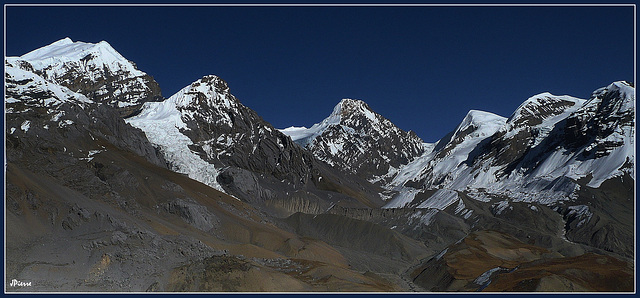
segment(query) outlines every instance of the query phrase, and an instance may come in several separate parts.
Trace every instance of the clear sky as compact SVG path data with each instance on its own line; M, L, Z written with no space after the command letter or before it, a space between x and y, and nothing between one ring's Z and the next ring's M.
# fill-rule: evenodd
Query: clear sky
M166 98L204 75L215 74L226 80L235 96L277 128L292 126L310 126L324 119L342 98L360 99L401 128L414 131L427 142L435 142L457 126L469 109L488 111L507 117L527 98L542 92L588 98L592 91L618 80L634 81L634 38L633 7L430 7L6 7L6 55L18 56L68 36L74 41L97 42L105 39L119 52L157 80Z

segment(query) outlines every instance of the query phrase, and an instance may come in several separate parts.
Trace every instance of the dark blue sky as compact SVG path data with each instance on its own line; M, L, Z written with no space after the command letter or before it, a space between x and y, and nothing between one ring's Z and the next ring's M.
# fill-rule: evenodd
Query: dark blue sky
M277 128L292 126L310 126L329 115L334 105L343 98L363 99L376 111L406 130L413 130L426 141L434 142L456 127L469 109L484 110L508 117L518 105L532 95L547 91L557 95L566 94L586 98L596 89L617 80L634 80L634 38L633 7L621 7L6 7L6 55L18 56L67 36L75 41L96 42L106 40L118 51L156 79L167 97L204 75L215 74L227 81L233 94Z

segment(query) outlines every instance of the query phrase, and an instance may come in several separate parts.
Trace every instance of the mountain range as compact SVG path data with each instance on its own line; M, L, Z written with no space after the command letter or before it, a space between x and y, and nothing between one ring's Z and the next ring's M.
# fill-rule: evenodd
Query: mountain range
M541 93L526 100L507 118L484 111L470 110L457 127L435 143L426 143L411 131L404 131L357 99L342 99L327 118L310 127L275 128L234 96L224 79L212 74L197 80L168 98L163 97L158 83L104 41L94 44L63 39L18 57L5 57L6 290L46 292L92 291L161 292L186 291L364 292L425 291L626 291L635 291L635 86L619 80L597 90L587 99ZM13 279L31 286L11 286Z

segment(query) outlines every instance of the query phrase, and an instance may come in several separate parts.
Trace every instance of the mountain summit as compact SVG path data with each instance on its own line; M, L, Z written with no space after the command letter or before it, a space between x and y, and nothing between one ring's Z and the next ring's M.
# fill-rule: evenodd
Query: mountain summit
M162 99L161 91L159 86L152 77L139 70L135 64L125 58L112 47L108 42L104 41L95 44L77 41L73 41L68 37L41 48L40 48L18 57L7 57L6 61L11 65L36 74L50 81L80 93L97 102L106 103L114 107L125 117L137 111L144 102L151 101L157 101Z
M353 173L372 182L379 181L390 169L406 164L422 154L425 150L422 140L412 131L407 132L397 127L390 121L372 110L364 101L351 99L342 99L334 108L332 113L321 122L314 125L310 128L292 127L281 130L295 142L311 151L316 157L341 170Z

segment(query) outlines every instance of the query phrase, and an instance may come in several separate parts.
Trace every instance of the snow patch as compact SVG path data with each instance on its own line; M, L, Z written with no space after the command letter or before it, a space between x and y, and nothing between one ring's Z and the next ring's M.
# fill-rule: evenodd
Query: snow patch
M30 126L30 122L29 120L25 120L21 125L20 129L24 131L25 133L29 130Z
M68 126L73 124L75 123L71 120L66 119L68 120L64 120L58 123L58 127L61 128L67 127Z
M404 207L413 201L416 195L422 191L417 189L407 187L393 197L394 198L382 207L383 208L400 208Z
M490 282L490 278L493 273L498 271L502 269L502 267L495 267L483 273L474 280L474 283L478 285L484 285L489 282Z
M90 150L86 158L80 158L80 160L86 160L88 162L92 160L96 154L106 151L107 150Z
M512 209L513 207L510 206L508 200L503 200L505 201L502 201L493 205L492 206L497 215L503 214L501 213L508 208Z
M432 208L440 210L444 210L449 206L459 200L458 193L454 191L446 189L441 189L436 191L433 195L419 205L417 208Z
M446 248L442 251L435 257L437 261L438 260L440 259L447 253L448 249L448 248Z
M575 217L580 219L576 227L579 227L588 222L589 222L593 214L589 211L589 207L585 205L578 205L574 206L570 206L568 209L569 209L568 216L575 216Z
M458 214L464 210L465 210L465 205L462 199L461 198L458 202L458 206L457 204L455 211L455 214Z
M413 225L415 230L419 227L418 223L419 224L426 226L430 225L434 216L439 212L437 209L424 209L426 210L421 210L416 212L409 217L409 225Z
M64 115L65 113L64 111L60 111L57 113L53 116L52 115L51 121L56 122L60 119L60 117Z

